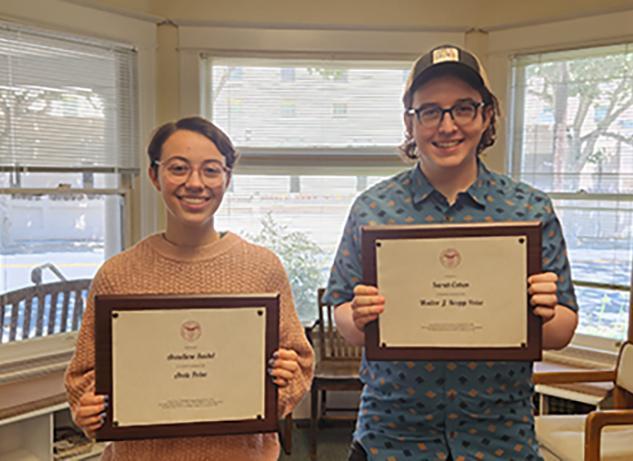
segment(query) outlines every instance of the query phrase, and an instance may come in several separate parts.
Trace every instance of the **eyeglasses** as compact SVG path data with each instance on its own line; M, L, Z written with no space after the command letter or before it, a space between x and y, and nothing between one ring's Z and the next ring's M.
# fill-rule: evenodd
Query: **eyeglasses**
M435 128L440 125L446 113L450 115L454 123L460 126L465 126L472 122L476 117L479 108L487 105L483 102L478 102L467 100L463 101L459 101L449 108L444 109L436 104L424 105L416 109L410 108L405 113L409 115L415 115L419 123L426 128Z
M173 157L164 162L154 160L151 165L163 167L165 176L169 180L175 183L185 184L191 178L194 168L188 160L177 157ZM208 186L213 186L218 184L222 180L225 173L229 173L231 169L221 164L215 160L209 160L202 163L197 169L199 176L204 184Z

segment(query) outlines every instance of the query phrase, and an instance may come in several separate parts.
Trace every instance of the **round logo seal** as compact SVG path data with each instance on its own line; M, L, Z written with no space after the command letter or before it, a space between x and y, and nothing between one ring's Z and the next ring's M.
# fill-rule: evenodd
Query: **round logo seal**
M453 269L459 266L461 262L461 256L457 249L451 248L443 250L440 254L440 261L443 266L449 269Z
M189 342L193 342L197 340L201 335L201 325L196 321L190 320L184 322L181 326L180 332L183 339Z

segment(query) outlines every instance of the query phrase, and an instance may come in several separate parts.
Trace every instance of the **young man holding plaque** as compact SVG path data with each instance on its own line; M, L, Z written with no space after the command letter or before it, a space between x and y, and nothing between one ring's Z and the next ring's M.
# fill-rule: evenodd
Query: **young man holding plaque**
M406 157L417 160L416 166L372 187L360 195L352 206L334 262L324 301L337 305L335 316L338 329L351 344L364 345L366 325L379 317L388 306L376 287L362 284L361 245L361 226L381 224L425 224L509 221L540 221L542 225L542 272L529 277L526 284L532 311L542 319L543 348L560 349L570 342L577 323L577 308L562 232L550 200L543 192L488 170L478 155L495 142L495 121L499 113L498 101L491 91L481 64L473 54L454 46L446 45L434 49L419 58L412 67L403 96L406 139L401 148ZM532 416L532 363L524 361L370 361L363 357L360 376L364 384L350 460L450 460L454 461L487 460L540 460Z
M167 210L166 231L149 236L129 249L105 262L93 280L74 355L66 371L65 382L74 422L90 437L102 426L107 403L102 395L95 395L95 296L106 294L220 294L279 293L279 348L268 361L268 372L278 388L279 416L289 413L309 389L312 375L313 352L306 339L294 307L288 278L280 261L271 251L247 242L231 232L218 232L214 226L214 215L230 182L232 170L238 155L228 137L209 121L199 117L191 117L161 126L155 133L148 147L150 166L148 172L151 181L160 194ZM278 460L279 444L276 433L254 433L256 434L143 439L115 442L108 445L101 459L126 461L189 460L237 461L242 460ZM234 335L240 336L240 325L235 325Z

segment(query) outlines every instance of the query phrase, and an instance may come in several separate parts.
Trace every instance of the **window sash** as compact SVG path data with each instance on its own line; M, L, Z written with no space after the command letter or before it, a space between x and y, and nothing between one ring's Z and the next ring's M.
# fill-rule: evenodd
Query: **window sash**
M576 71L578 78L574 79L568 66L566 75L558 75L561 81L544 78L533 80L536 85L539 81L544 91L547 84L564 85L569 88L566 106L566 119L558 121L568 130L579 122L583 122L580 131L572 133L579 142L586 142L588 130L594 129L601 121L600 116L606 102L597 97L589 102L589 107L578 106L588 100L576 102L584 84L588 84L605 92L614 89L613 85L622 82L624 90L630 91L633 72L633 43L620 44L579 49L517 55L512 58L511 93L510 132L510 171L515 178L542 178L559 176L558 181L552 181L554 186L544 189L548 192L574 192L587 190L581 184L575 189L561 188L568 180L577 181L586 172L578 171L539 172L531 171L526 172L524 164L526 157L523 151L526 139L526 112L531 106L526 105L527 71L528 66L538 64L545 65L565 63L592 66L591 59L604 58L605 65L609 63L608 58L614 57L621 60L618 64L620 68L591 77L589 72L583 73L581 68ZM626 173L620 169L605 173L606 182L617 176L621 184L624 180L633 181L633 171ZM531 126L555 126L554 114L549 116L553 119L534 123L535 113L531 113L528 117ZM631 106L623 113L618 110L625 105L616 103L609 114L618 114L625 117L633 111ZM529 134L536 140L531 148L536 151L544 147L537 142L546 137L537 132ZM557 149L566 148L577 148L562 140ZM542 101L541 115L547 107ZM589 114L593 114L594 120L589 120ZM587 160L588 164L599 160ZM547 154L542 154L543 159L547 159ZM612 132L604 136L613 136ZM557 159L550 159L553 163Z
M285 155L289 150L298 155L317 156L324 151L343 156L359 151L369 154L393 153L403 139L402 104L401 99L409 62L392 61L308 60L285 58L255 58L206 56L202 56L202 111L217 124L227 131L246 158L273 153ZM286 77L285 69L295 69L293 80ZM372 84L373 80L382 81L382 85ZM338 110L345 104L345 114Z
M599 323L594 327L588 324L576 335L575 344L581 347L613 349L620 341L601 336L611 324L619 326L611 332L621 334L621 322L631 316L623 311L630 308L630 275L624 284L615 272L607 273L608 260L621 265L630 260L632 242L630 222L633 213L629 205L633 200L633 189L629 190L633 171L625 156L633 157L633 149L619 145L616 152L619 165L603 172L603 165L610 166L604 159L597 160L598 175L588 164L568 163L575 148L581 156L581 143L593 129L596 134L602 120L608 119L603 113L604 99L620 86L633 95L631 75L633 75L633 43L615 45L521 55L515 56L512 63L512 110L510 114L510 170L513 176L545 190L555 203L563 226L576 229L566 233L570 253L577 252L575 263L578 270L573 270L574 282L579 292L584 292L588 298L579 300L580 308L586 307L585 317L604 319L605 324ZM612 131L620 130L625 136L627 129L624 120L633 121L628 114L633 114L633 105L620 111L616 101L614 106L607 106L607 114L616 114L617 127L609 126ZM614 56L616 64L611 72L584 72L572 66L595 66L595 59L607 60ZM585 212L588 222L605 216L610 219L593 226L591 222L578 223L571 219ZM583 92L583 84L602 91L592 101ZM613 232L612 238L606 241L600 237L598 246L593 242L605 233ZM581 241L579 231L589 232L589 242ZM602 254L601 271L599 262L594 260L596 254ZM603 139L599 147L612 148ZM559 74L547 74L548 70L560 70ZM550 100L533 94L550 95ZM596 277L592 278L588 272L590 267ZM594 285L597 278L606 283ZM533 66L528 78L528 66ZM622 300L629 296L628 303Z
M131 47L113 42L57 33L26 26L0 21L0 109L0 127L7 127L0 145L0 167L17 169L24 168L63 169L79 171L94 169L108 169L138 172L138 125L136 53Z

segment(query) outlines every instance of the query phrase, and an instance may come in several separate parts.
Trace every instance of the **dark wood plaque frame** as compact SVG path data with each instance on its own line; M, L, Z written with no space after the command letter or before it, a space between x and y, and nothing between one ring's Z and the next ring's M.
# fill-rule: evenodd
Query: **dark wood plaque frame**
M95 295L96 394L103 394L110 397L104 424L96 433L96 440L119 440L189 436L275 432L278 424L277 405L278 397L276 388L271 377L266 372L264 393L265 401L265 414L255 419L232 421L223 421L145 425L118 427L113 420L113 406L116 397L113 393L112 370L112 323L113 311L143 311L173 309L197 309L262 307L266 312L266 334L265 356L268 360L278 348L279 340L279 293L265 293L267 294L241 295L134 295L130 296L110 295Z
M362 226L362 250L363 284L377 286L376 246L377 240L394 239L475 238L498 236L508 236L527 237L527 270L528 276L542 271L541 223L537 221L513 222L435 225ZM495 347L476 348L454 347L390 347L379 344L380 319L366 325L365 336L365 353L368 360L488 360L533 361L542 360L541 318L533 313L528 301L527 343L520 347Z

